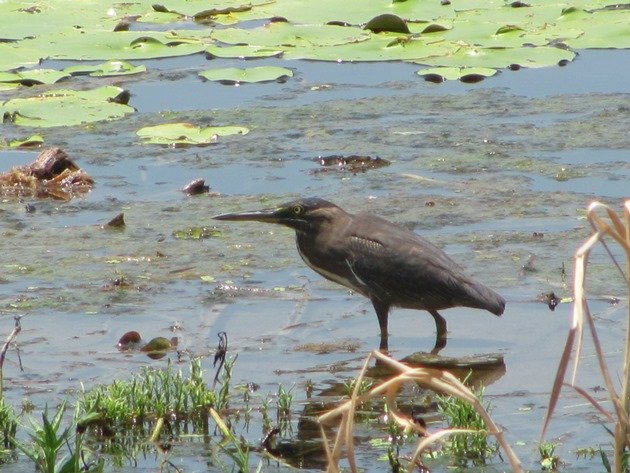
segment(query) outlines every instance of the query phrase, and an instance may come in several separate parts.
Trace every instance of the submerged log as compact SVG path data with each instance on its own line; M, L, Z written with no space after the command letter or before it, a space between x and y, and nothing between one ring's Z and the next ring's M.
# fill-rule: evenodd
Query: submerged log
M30 196L38 198L50 198L68 201L77 195L87 193L93 188L94 180L74 163L64 151L59 148L53 148L42 151L34 162L27 166L15 167L10 171L0 174L0 195L7 196Z

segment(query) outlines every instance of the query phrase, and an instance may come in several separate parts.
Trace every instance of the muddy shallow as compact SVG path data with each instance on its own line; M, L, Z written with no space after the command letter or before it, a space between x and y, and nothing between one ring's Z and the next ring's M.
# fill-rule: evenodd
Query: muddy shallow
M425 83L413 76L413 68L397 65L341 65L297 63L298 79L286 83L234 88L198 81L191 69L202 56L154 63L177 74L148 81L124 80L138 113L123 120L89 127L46 130L46 145L61 147L96 180L95 189L85 197L66 203L8 198L0 204L0 316L0 331L9 334L15 314L25 314L18 340L24 371L20 372L13 350L5 363L5 396L16 407L26 398L41 408L84 386L126 376L143 366L164 364L139 354L118 354L114 344L125 331L138 330L146 336L180 337L180 347L198 354L213 353L219 331L228 332L231 354L239 353L233 382L261 384L260 400L283 384L295 393L295 429L306 398L305 385L312 380L316 394L356 375L367 353L378 346L378 325L369 302L321 278L303 265L294 247L292 232L284 228L212 221L211 215L277 204L298 196L319 195L353 211L368 210L410 227L435 242L478 278L503 294L509 303L503 318L466 308L445 311L451 336L443 355L452 356L499 352L505 356L506 373L485 391L496 419L528 468L537 469L537 443L552 381L568 327L570 304L562 304L553 312L536 300L539 294L552 291L563 298L571 295L572 254L589 233L583 211L591 200L600 199L619 209L630 183L629 90L618 74L599 75L597 66L629 57L627 52L588 52L568 67L512 73L474 85ZM575 459L575 448L607 446L610 438L583 399L567 388L548 437L561 443L557 450L570 472L602 469L598 459ZM599 250L588 276L599 333L614 370L618 368L627 302L620 279ZM138 144L135 129L169 120L249 126L251 133L202 148L163 148ZM431 317L418 311L395 310L390 319L390 351L396 359L433 347L434 327ZM314 173L316 156L333 154L379 156L392 165L362 173ZM203 443L183 442L170 454L175 463L193 471L206 468ZM588 358L580 371L579 384L600 399L605 395L592 389L602 384L594 359ZM38 151L0 151L1 170L31 162ZM359 462L370 471L383 471L380 452L361 442ZM178 239L173 232L204 226L219 229L219 235L201 240ZM179 189L201 176L216 194L187 197ZM123 231L105 230L99 226L123 211L127 225ZM149 454L134 471L154 468L159 460ZM245 435L255 443L263 435L255 421ZM3 135L16 136L26 132L3 124ZM445 460L428 463L436 471L446 471ZM311 344L334 343L321 351ZM24 210L27 201L35 207L34 213ZM213 376L208 359L208 380ZM379 435L367 429L362 435Z

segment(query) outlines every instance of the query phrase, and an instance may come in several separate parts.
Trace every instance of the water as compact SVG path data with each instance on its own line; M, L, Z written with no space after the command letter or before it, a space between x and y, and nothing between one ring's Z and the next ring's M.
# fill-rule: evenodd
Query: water
M505 357L506 373L485 390L496 421L506 427L508 439L528 466L535 468L538 437L555 371L568 328L570 304L561 304L553 313L535 298L550 290L563 297L571 295L572 254L589 233L583 210L592 199L601 199L618 209L628 194L628 149L627 119L630 100L626 74L628 51L587 51L568 67L507 72L478 84L427 84L414 75L419 66L407 64L336 64L295 61L296 78L286 83L230 87L201 81L194 72L207 63L202 55L148 62L149 77L123 79L138 113L124 120L85 128L47 130L46 145L63 147L97 182L93 191L68 203L5 198L0 205L0 247L3 251L0 293L1 333L10 333L14 314L24 314L19 341L23 372L12 350L4 366L6 400L18 406L25 397L41 408L76 390L136 372L145 365L163 366L167 361L151 361L142 354L121 354L114 348L119 337L128 330L139 330L145 338L178 336L181 349L207 356L208 380L213 376L210 362L220 330L229 333L230 353L238 354L234 383L259 383L258 401L276 392L279 383L294 390L298 412L306 403L305 385L313 382L316 396L356 376L367 353L378 346L378 327L370 302L318 277L299 260L290 230L269 226L211 221L212 214L274 205L300 195L320 195L354 211L368 210L408 226L437 243L478 278L505 295L509 307L502 319L480 311L457 309L445 311L450 331L445 356L500 352ZM623 283L598 250L589 285L600 336L617 378L627 302ZM592 410L576 392L566 389L548 438L562 442L558 452L574 471L602 468L597 459L575 461L575 448L609 443ZM134 133L139 127L171 120L210 124L241 124L250 128L248 136L223 138L218 144L200 148L172 148L140 145ZM417 311L395 310L390 319L390 352L396 359L434 346L434 326L431 317ZM335 172L313 173L319 166L312 158L332 154L363 154L391 160L389 167L357 174ZM171 455L190 470L203 469L205 449L184 441ZM194 226L217 226L222 236L201 241L175 239L174 232ZM589 348L578 379L588 391L602 384ZM0 151L2 170L32 162L38 151ZM214 194L188 198L179 190L193 178L204 178ZM381 471L380 452L362 441L359 454L368 470ZM104 230L99 226L122 211L128 226L121 232ZM215 290L221 282L256 291L221 297ZM308 344L333 343L337 346L324 354L307 350ZM259 422L244 434L255 444L263 434ZM160 460L149 455L138 468L155 468ZM26 133L5 124L3 134L20 136ZM125 290L111 286L120 277L130 284ZM617 306L605 301L610 295L622 299ZM522 270L534 254L533 271ZM25 211L27 201L36 207L34 214ZM216 282L204 282L200 276L212 276Z

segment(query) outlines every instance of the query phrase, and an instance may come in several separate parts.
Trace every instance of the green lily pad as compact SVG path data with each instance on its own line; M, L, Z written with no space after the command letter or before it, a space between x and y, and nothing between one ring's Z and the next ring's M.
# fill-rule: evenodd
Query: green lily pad
M574 59L575 52L553 47L519 48L481 48L469 46L461 46L456 52L448 56L434 57L427 58L420 61L412 61L423 64L437 66L464 67L505 68L513 64L517 64L523 67L536 68L556 65L561 61L570 61Z
M36 50L40 57L55 59L93 60L121 60L148 59L181 56L199 53L207 47L207 42L200 39L202 32L155 32L121 31L117 32L107 31L83 31L71 28L54 34L21 41L26 47Z
M612 8L612 0L574 0L569 4L559 0L527 1L527 7L505 0L455 0L445 5L438 1L412 1L319 0L315 2L297 2L293 0L215 0L209 4L206 0L162 0L157 4L150 0L140 0L104 5L96 0L73 2L54 0L26 3L21 0L2 0L0 6L0 72L35 66L43 59L116 61L181 56L205 51L215 57L245 58L279 56L284 58L332 61L411 61L434 66L501 68L513 63L529 67L546 67L573 58L573 52L551 47L561 42L572 48L630 48L630 8ZM126 18L169 26L158 31L113 31ZM203 23L220 23L232 27L208 29L181 29L190 19ZM126 74L142 71L124 68L104 70L103 75ZM0 83L0 90L10 90L14 83ZM372 20L371 31L360 28ZM393 27L382 20L394 20ZM252 28L252 22L266 23ZM409 38L404 24L414 36ZM275 16L279 21L268 21Z
M24 139L16 139L9 141L9 147L14 148L28 148L40 146L44 143L44 139L40 134L36 134Z
M252 8L252 3L246 2L240 4L233 1L226 0L209 2L205 0L167 0L157 4L153 4L153 9L163 12L177 13L198 20L202 18L213 17L217 17L223 15L228 15L239 12L247 11Z
M367 40L338 45L321 46L303 45L286 50L284 57L288 59L304 59L334 61L384 61L407 60L422 63L422 59L427 58L446 56L456 53L461 47L459 43L443 41L435 42L428 40L424 37L411 37L390 33L381 33L373 36Z
M256 46L246 45L225 46L209 45L205 52L212 57L217 58L231 58L248 59L270 57L279 57L283 54L283 50Z
M486 77L490 77L494 75L498 72L496 69L488 68L469 68L447 67L439 67L435 68L429 68L418 71L417 74L423 77L428 78L435 76L440 77L444 80L461 80L465 82L476 82L479 80L474 80L475 76L482 78Z
M305 47L328 46L352 43L369 39L370 33L358 27L345 27L329 25L296 25L283 22L277 22L261 27L248 29L232 28L217 29L212 32L212 38L227 44L247 44L260 47L288 49L301 46Z
M27 70L15 72L0 72L0 82L11 83L18 83L23 85L30 86L37 84L53 84L64 78L71 76L67 73L52 69L35 69L33 70Z
M226 84L233 84L263 82L278 81L283 82L294 75L290 69L279 67L267 66L258 67L242 69L238 68L223 68L206 70L199 73L200 76L212 81L217 81Z
M123 89L113 86L107 86L96 89L82 91L70 90L53 90L28 98L18 98L9 100L0 104L0 111L3 115L3 120L12 122L16 125L39 127L70 126L106 120L118 119L134 112L134 108L125 104L123 100L118 99L126 93Z
M411 33L405 20L394 14L387 13L376 16L365 24L364 28L375 33L384 32L382 31L407 34Z
M145 127L136 132L144 144L177 145L206 145L216 142L219 136L224 136L238 134L247 134L250 130L244 127L235 126L201 127L188 123L172 123L153 126Z
M137 74L139 73L146 72L146 65L135 66L125 61L117 61L113 60L97 65L81 65L71 66L64 69L64 72L73 75L89 75L95 77L99 77L116 76Z

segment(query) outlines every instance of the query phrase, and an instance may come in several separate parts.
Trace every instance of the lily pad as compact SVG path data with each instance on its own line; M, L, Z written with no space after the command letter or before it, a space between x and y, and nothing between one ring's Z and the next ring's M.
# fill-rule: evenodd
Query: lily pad
M44 143L44 139L40 134L35 134L27 138L21 139L16 139L9 141L9 147L14 148L30 148L39 146Z
M116 99L127 92L120 88L113 86L106 86L100 88L82 91L72 90L52 90L32 97L12 99L0 104L0 111L3 115L3 121L8 121L21 126L45 127L70 126L106 120L112 120L121 118L128 114L133 113L135 109Z
M28 86L39 84L54 84L60 80L70 76L68 73L52 69L36 69L32 70L27 70L15 72L0 72L0 82L11 83L17 83Z
M436 68L429 68L418 71L417 74L431 81L438 81L432 78L442 78L439 82L446 80L461 80L464 82L476 82L476 80L472 80L474 76L478 76L482 78L486 77L490 77L494 75L498 72L496 69L488 68L469 68L447 67L440 67Z
M81 65L71 66L64 69L64 72L73 75L89 75L95 77L99 77L116 76L137 74L139 73L146 72L146 65L135 66L125 61L112 60L98 65Z
M294 75L292 70L286 68L270 66L257 67L244 69L238 68L225 68L205 70L199 73L200 76L212 81L217 81L226 84L233 84L248 83L276 81L283 82Z
M148 59L180 56L193 54L203 51L207 46L207 42L200 39L203 33L197 32L180 31L176 33L172 32L104 31L83 31L71 28L51 35L21 41L24 46L36 50L40 57L55 59L93 60L121 60Z
M200 127L196 125L188 123L171 123L141 128L136 133L142 140L143 144L176 145L206 145L216 142L219 136L224 136L238 134L247 134L249 129L239 126L228 126Z
M278 49L247 45L224 46L210 45L206 50L206 54L214 58L231 58L248 59L270 57L280 57L283 53L283 49Z
M513 64L517 64L523 67L536 68L556 65L561 61L571 61L576 56L574 52L554 47L516 48L481 48L470 46L461 46L456 52L448 56L432 57L417 61L411 61L423 64L437 66L464 67L505 68Z
M227 44L247 44L260 47L275 48L280 48L286 51L299 46L308 47L327 46L345 44L369 40L370 33L357 27L345 27L329 25L296 25L283 22L277 22L261 27L248 29L234 28L215 29L212 33L212 38Z

